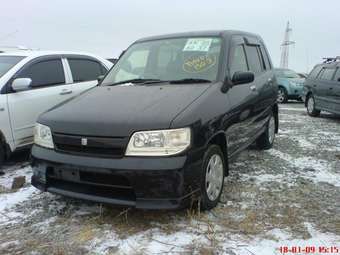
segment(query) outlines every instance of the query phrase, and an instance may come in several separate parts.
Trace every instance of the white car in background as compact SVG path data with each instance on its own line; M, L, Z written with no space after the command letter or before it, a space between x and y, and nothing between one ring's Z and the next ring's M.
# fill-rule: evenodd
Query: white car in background
M79 94L84 91L96 86L98 82L98 77L104 75L111 68L112 63L100 57L86 53L34 51L18 51L14 52L0 53L0 168L5 158L12 152L30 146L33 142L33 128L39 115L56 105Z

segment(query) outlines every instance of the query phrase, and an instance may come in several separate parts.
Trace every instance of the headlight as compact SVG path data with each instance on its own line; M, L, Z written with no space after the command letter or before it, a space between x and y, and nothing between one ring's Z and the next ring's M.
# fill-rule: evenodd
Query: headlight
M34 130L34 143L40 146L53 149L54 147L51 130L50 129L49 127L38 123L36 123Z
M143 131L134 133L130 139L126 152L126 156L165 156L177 154L183 151L189 147L191 139L191 132L190 128L180 128L182 129L161 130L147 131Z

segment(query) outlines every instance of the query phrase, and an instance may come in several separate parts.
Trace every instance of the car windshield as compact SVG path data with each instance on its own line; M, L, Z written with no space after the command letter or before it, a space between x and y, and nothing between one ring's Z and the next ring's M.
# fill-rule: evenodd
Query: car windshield
M221 38L217 37L187 37L185 38L179 38L155 40L136 43L129 48L118 61L114 67L104 79L102 85L109 85L120 84L126 82L132 82L141 83L147 81L153 81L151 83L162 81L182 81L182 80L194 82L203 81L207 82L216 80L219 66L219 59L221 48Z
M300 78L300 76L295 72L291 70L277 70L275 71L277 76L279 77L286 78Z
M17 56L0 56L0 78L5 74L15 65L25 57Z

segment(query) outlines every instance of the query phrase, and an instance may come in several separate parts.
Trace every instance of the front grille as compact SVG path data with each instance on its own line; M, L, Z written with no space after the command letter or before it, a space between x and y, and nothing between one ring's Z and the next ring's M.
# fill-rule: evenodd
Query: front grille
M125 149L127 145L127 138L123 137L105 137L79 136L63 134L57 133L53 133L53 140L57 151L61 152L87 156L110 157L124 157ZM86 139L86 144L82 144L82 139Z

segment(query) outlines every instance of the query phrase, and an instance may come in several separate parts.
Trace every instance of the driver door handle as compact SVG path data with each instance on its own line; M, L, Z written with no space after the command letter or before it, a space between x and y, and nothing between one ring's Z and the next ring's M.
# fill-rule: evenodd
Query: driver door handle
M69 89L64 89L58 94L63 95L67 95L72 93L73 91Z

